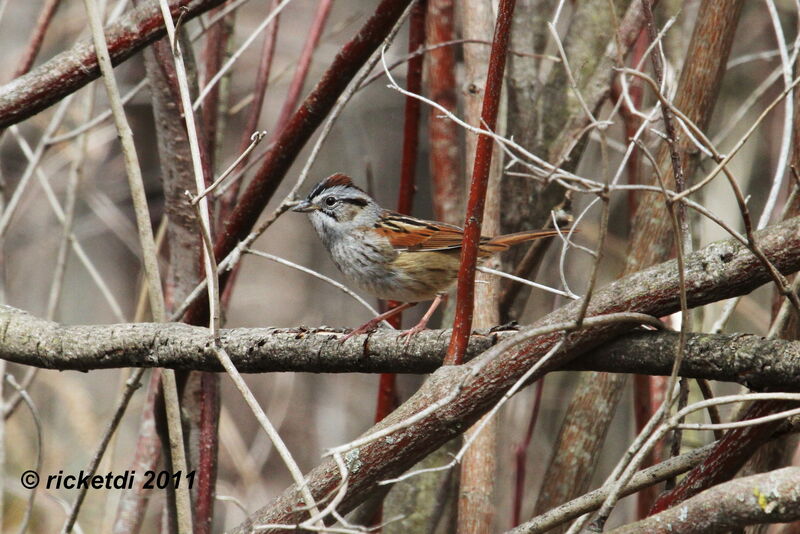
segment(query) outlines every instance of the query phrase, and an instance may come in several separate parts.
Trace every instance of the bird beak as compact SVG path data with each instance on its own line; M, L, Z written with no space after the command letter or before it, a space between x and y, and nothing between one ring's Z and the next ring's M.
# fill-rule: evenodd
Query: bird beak
M306 213L319 210L319 207L313 204L307 200L304 200L291 209L296 212Z

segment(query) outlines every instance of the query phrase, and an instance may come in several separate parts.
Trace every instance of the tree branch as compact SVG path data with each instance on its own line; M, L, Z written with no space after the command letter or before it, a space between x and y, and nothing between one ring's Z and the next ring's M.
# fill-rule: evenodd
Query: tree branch
M208 329L177 323L145 323L81 326L62 326L8 306L0 306L0 359L41 368L82 371L127 367L164 367L173 369L218 372L224 371L212 351ZM221 330L221 343L240 372L393 373L425 374L441 367L451 330L427 330L413 337L407 346L396 332L380 331L339 344L341 329L313 328L246 328ZM681 376L739 383L755 390L770 388L797 390L796 376L800 375L800 341L788 341L747 334L691 334L687 341L687 354L681 369ZM679 334L672 332L641 331L623 336L567 364L562 370L588 370L659 375L669 375ZM517 333L518 329L472 332L466 359L471 360L501 341Z
M99 77L100 73L97 58L92 40L88 38L79 42L69 50L59 54L24 76L19 77L0 87L0 128L4 128L32 116ZM112 64L116 66L149 44L165 35L165 29L158 1L149 1L130 11L117 22L106 27L105 34ZM169 5L173 18L182 13L182 18L187 21L224 2L226 0L172 0Z
M610 534L621 534L645 532L652 533L688 534L692 533L725 532L741 528L748 525L794 521L800 518L800 492L797 488L797 482L800 477L800 467L788 467L782 469L738 479L713 487L684 502L663 512L634 523L612 530Z

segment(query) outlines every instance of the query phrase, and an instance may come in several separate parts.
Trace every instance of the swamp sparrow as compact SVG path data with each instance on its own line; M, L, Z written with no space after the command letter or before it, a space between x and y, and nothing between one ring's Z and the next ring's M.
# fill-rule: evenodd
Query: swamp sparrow
M409 336L424 329L428 320L444 295L457 279L463 234L462 228L444 223L418 219L384 209L363 191L354 185L348 176L338 173L321 181L305 199L294 207L292 211L308 213L310 220L337 267L362 290L382 299L399 301L405 303L372 320L350 333L347 337L371 330L384 319L418 302L434 299L433 304L418 325L404 334ZM558 235L558 230L526 231L490 238L482 236L479 246L479 262L518 243Z

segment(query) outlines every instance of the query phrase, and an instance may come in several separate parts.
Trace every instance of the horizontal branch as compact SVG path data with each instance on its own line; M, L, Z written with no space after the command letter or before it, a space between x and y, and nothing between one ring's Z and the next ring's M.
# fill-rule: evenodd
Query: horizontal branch
M782 469L733 480L713 487L665 511L634 523L613 530L608 534L622 534L646 532L653 534L696 534L737 530L749 525L790 522L800 519L800 491L797 484L800 479L800 467L788 467Z
M736 333L732 334L688 334L679 376L740 383L755 391L773 387L784 391L796 391L800 385L797 379L800 374L800 342L766 338L758 335ZM637 332L620 337L596 350L572 361L566 368L570 369L666 376L670 375L678 345L679 334L675 332Z
M213 351L209 330L178 323L165 324L147 323L82 326L65 326L43 320L9 306L0 306L0 359L41 368L82 371L126 367L164 367L173 369L218 372L223 371ZM222 345L238 369L244 373L282 372L347 373L429 373L441 366L451 330L426 330L415 336L407 343L397 332L379 331L340 343L342 330L322 328L241 328L221 330ZM743 334L693 334L688 337L685 357L680 374L687 377L740 383L752 389L762 390L768 387L793 390L797 387L796 377L800 374L800 342L766 339L760 336ZM645 331L625 335L569 363L564 370L589 370L659 375L669 375L678 341L678 333ZM470 338L467 359L471 359L518 331L514 328L475 332Z
M38 318L18 309L0 305L0 359L42 368L85 371L121 367L163 367L175 369L219 372L224 371L212 350L213 342L209 329L178 323L142 323L82 326L64 326ZM441 365L450 334L450 330L426 330L413 337L407 345L397 332L379 331L367 336L357 336L341 344L343 330L323 328L301 328L253 328L223 329L220 333L221 344L240 372L249 373L283 371L313 372L414 373L429 373ZM496 343L503 331L473 335L469 356L474 357Z
M0 87L0 129L19 122L41 111L99 77L100 73L92 38L87 38L77 43L70 49L59 54L30 72ZM149 44L165 35L165 27L158 0L150 0L129 11L116 22L104 28L112 63L116 66ZM226 0L169 0L171 14L176 17L181 13L185 22L224 2Z

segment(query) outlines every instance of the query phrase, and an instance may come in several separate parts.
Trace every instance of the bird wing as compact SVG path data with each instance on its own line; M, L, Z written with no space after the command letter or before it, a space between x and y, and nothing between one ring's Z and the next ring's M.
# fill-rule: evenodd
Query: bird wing
M461 247L463 235L462 229L456 226L436 222L417 219L392 212L387 212L375 226L376 231L387 238L391 244L396 250L413 251L427 251L425 252L456 250Z

